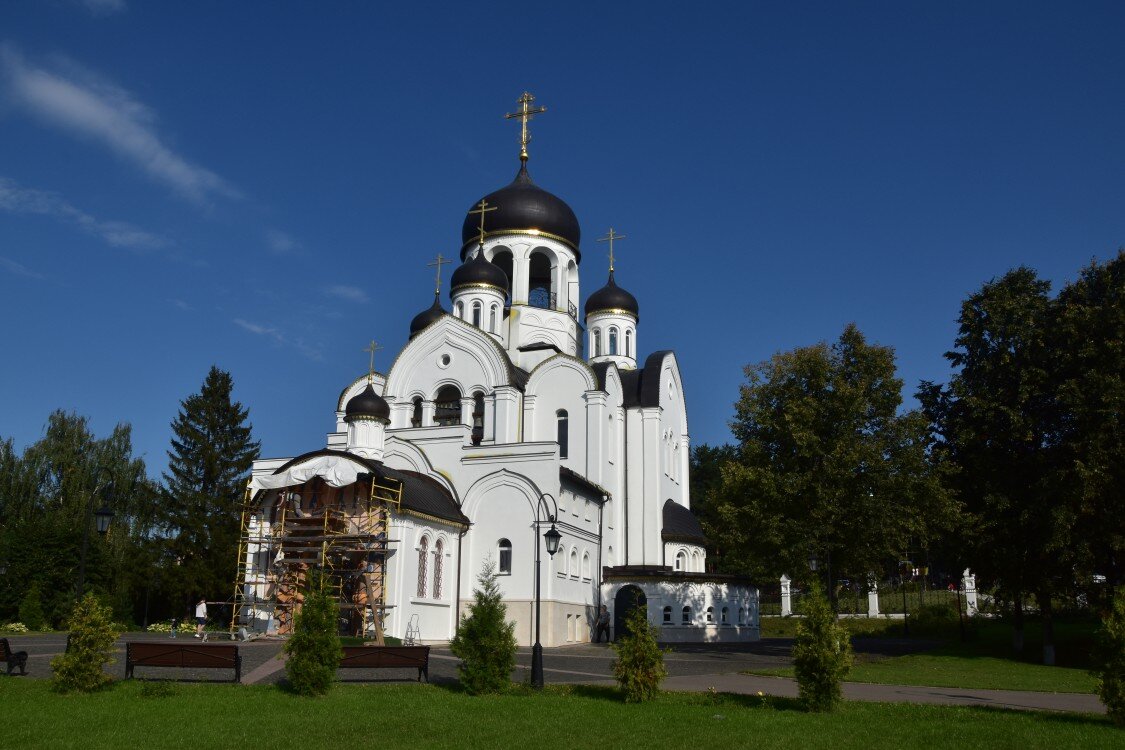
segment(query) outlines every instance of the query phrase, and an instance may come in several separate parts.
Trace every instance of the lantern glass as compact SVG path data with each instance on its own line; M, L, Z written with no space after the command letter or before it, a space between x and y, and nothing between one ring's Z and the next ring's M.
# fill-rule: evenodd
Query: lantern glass
M107 532L114 515L113 511L108 506L104 506L94 513L98 534L104 534Z
M558 551L561 539L561 535L557 530L553 523L551 527L544 535L547 552L551 557Z
M817 557L815 553L810 553L808 559L808 563L810 571L815 572L818 570L818 561Z

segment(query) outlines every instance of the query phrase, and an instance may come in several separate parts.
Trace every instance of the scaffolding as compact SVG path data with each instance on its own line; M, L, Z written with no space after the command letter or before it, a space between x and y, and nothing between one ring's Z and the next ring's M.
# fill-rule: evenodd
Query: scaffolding
M254 632L286 636L292 632L294 617L302 605L310 571L317 570L323 574L323 583L336 599L341 615L340 632L370 639L383 646L383 626L387 609L387 557L393 540L389 538L391 512L400 512L403 488L399 481L375 475L361 475L354 484L334 488L318 477L280 490L253 492L248 485L241 513L233 612L230 629L232 636L241 628Z

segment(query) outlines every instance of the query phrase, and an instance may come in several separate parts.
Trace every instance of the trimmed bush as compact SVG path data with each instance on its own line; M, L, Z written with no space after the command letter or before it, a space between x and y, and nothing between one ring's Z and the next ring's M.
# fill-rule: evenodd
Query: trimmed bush
M91 591L76 605L66 625L69 631L67 651L52 659L52 689L58 692L92 692L100 689L112 682L112 678L104 671L105 666L114 662L112 655L113 645L119 634L112 623L112 611L100 602Z
M13 622L0 626L0 631L14 633L27 633L31 631L21 622Z
M42 598L37 581L33 582L27 590L19 608L20 621L29 629L35 631L45 630L46 619L42 605Z
M625 620L625 631L612 646L618 657L612 664L613 673L628 703L650 700L657 696L660 685L667 675L667 670L664 664L663 653L657 642L658 631L648 623L646 607L638 606L632 608Z
M806 597L806 614L804 619L797 627L796 641L793 650L794 663L800 701L807 711L832 711L842 699L841 682L848 672L852 661L852 653L849 635L846 629L841 626L818 584L814 583Z
M456 635L450 644L452 652L462 660L457 669L461 684L467 692L474 695L503 692L511 688L511 674L514 669L517 645L514 633L515 624L506 620L506 608L496 581L495 564L487 559L478 578L478 588L474 589L474 601L459 624Z
M1097 690L1099 697L1107 709L1108 716L1119 726L1125 727L1125 596L1119 593L1115 598L1113 609L1103 619L1101 628L1097 631L1092 655L1094 667L1091 671L1098 681Z
M338 632L339 607L336 601L326 589L327 582L322 575L315 574L309 577L309 587L302 606L294 620L294 631L283 648L288 656L286 670L289 686L297 694L311 697L326 694L334 682L339 663L343 653Z

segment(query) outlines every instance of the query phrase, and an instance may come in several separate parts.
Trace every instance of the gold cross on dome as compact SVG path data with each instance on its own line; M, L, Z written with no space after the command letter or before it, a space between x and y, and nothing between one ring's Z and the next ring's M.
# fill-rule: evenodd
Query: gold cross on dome
M378 345L373 339L369 345L362 351L370 353L369 368L369 379L373 378L374 372L374 357L376 351L383 349L383 347Z
M475 210L471 210L467 213L471 215L476 214L480 214L479 233L479 244L483 247L485 236L485 214L499 209L494 206L489 206L486 200L482 199Z
M621 240L626 238L626 236L621 234L617 234L611 226L606 236L596 240L599 242L609 242L609 270L612 274L614 270L614 259L613 244L615 240Z
M521 130L520 143L521 147L520 156L521 161L526 162L528 158L527 146L531 139L528 129L528 122L534 115L546 112L546 108L542 106L531 108L530 105L534 102L534 98L530 93L525 91L517 101L521 105L521 109L515 113L505 113L505 119L521 119Z
M426 263L428 267L432 267L436 266L435 279L435 295L440 294L441 276L441 269L443 265L452 263L452 261L445 258L439 253L434 261Z

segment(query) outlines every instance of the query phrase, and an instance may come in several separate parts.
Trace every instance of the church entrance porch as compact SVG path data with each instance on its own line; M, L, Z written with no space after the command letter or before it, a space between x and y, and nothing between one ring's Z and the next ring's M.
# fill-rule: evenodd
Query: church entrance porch
M643 590L633 585L625 585L617 593L614 601L613 614L614 618L612 640L616 641L626 633L626 622L634 609L647 607L647 598Z

